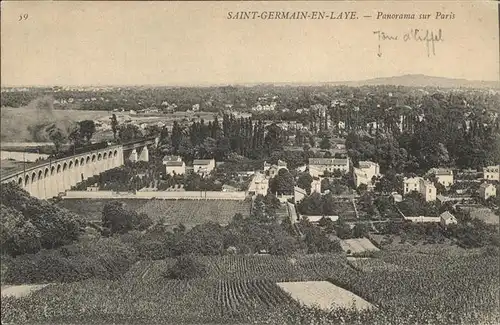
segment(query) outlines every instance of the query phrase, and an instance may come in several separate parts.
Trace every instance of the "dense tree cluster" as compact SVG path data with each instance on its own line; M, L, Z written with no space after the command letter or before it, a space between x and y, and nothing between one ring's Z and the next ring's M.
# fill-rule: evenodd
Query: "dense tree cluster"
M194 159L207 158L214 158L218 161L226 160L231 153L255 159L269 156L274 151L281 150L284 142L284 136L282 130L274 124L265 127L263 121L254 122L249 118L246 119L242 118L237 119L230 115L224 115L221 123L216 116L214 120L207 123L203 120L198 122L194 121L187 128L175 121L169 138L167 132L162 133L162 143L171 153L181 155L184 159L189 161Z
M116 201L112 201L104 206L102 213L102 227L106 228L109 234L121 233L125 233L132 230L137 230L141 231L146 229L152 225L153 223L147 214L141 213L142 214L127 209L122 202Z
M44 248L50 249L71 243L78 239L84 224L78 216L65 209L61 208L46 201L40 200L30 196L27 192L11 182L1 186L1 195L2 199L1 212L1 222L0 235L2 253L15 256L27 253L35 253Z
M331 216L336 214L336 204L334 196L330 193L323 195L319 193L315 192L301 200L298 204L297 208L300 213L306 215L318 215Z

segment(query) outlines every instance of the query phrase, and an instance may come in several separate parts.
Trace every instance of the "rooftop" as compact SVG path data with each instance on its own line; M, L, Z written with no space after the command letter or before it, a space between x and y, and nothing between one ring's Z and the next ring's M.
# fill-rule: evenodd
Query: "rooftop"
M430 175L432 173L436 175L437 176L453 176L453 171L452 169L444 168L433 168L429 170Z
M485 189L491 186L494 187L494 185L490 183L484 182L486 183L481 184L479 187L479 189Z
M164 164L167 166L183 166L184 164L184 162L180 161L168 161Z
M348 163L348 158L343 159L333 158L309 158L309 164L312 165L347 165Z
M167 155L163 157L163 160L164 162L169 161L182 161L181 157L179 156Z
M442 219L447 220L455 218L449 211L444 211L446 212L443 212L440 216Z
M374 162L368 161L360 161L359 163L359 167L362 168L369 168L373 166L377 166L378 164Z
M196 159L193 161L193 165L208 165L216 161L213 159Z
M495 165L491 166L487 166L482 169L486 172L499 172L500 170L500 165Z

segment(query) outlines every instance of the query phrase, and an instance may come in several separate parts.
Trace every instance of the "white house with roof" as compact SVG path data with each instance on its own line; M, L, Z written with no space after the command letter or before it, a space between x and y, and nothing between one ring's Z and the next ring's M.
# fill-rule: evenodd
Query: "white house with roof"
M309 172L312 177L318 177L324 174L325 171L332 172L337 170L343 173L348 173L350 170L350 162L349 158L345 158L341 159L337 158L309 158Z
M492 181L500 181L500 165L495 165L491 166L488 166L483 168L484 178L485 180Z
M367 185L368 189L372 189L374 187L372 183L372 177L380 175L380 168L378 164L374 162L368 161L359 161L359 168L353 168L353 172L354 180L356 188L363 184Z
M294 199L295 203L297 203L301 201L301 200L307 196L307 191L299 187L295 186L294 189Z
M482 199L487 200L491 197L496 197L496 188L493 184L485 182L486 183L481 184L478 190L479 195Z
M193 171L196 173L203 174L205 175L211 173L215 168L216 162L215 164L215 159L195 159L193 162Z
M181 175L185 174L186 170L186 166L181 157L179 156L170 156L168 155L163 158L163 165L165 166L165 170L166 174L171 175Z
M269 188L269 179L266 179L265 175L262 174L258 172L254 176L249 186L248 191L250 194L254 195L258 195L260 194L266 196Z
M453 224L457 224L458 222L455 216L449 212L447 210L440 215L440 223L443 228L445 228Z
M284 169L283 168L288 170L286 162L279 160L278 160L277 164L270 164L266 162L264 162L264 169L263 167L264 172L269 174L270 177L273 177L277 175L280 169Z
M417 191L424 197L425 201L435 201L437 193L436 192L436 187L430 182L421 177L415 177L407 178L405 177L403 181L403 189L405 196L413 191Z
M447 188L451 187L454 183L454 178L453 171L452 169L444 168L433 168L429 170L428 175L435 175L438 182Z
M321 194L321 178L317 179L313 179L313 181L311 183L311 193L316 192Z

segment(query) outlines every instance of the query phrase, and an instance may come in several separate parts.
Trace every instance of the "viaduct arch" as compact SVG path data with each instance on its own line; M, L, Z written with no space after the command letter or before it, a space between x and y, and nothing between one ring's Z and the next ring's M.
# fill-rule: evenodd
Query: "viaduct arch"
M103 172L123 165L126 158L132 161L149 161L149 151L148 146L158 145L158 138L155 139L137 140L133 142L121 145L117 145L58 159L48 159L22 169L10 172L6 175L2 175L1 180L2 183L12 182L16 183L27 191L33 196L42 199L51 198L65 192L80 182Z

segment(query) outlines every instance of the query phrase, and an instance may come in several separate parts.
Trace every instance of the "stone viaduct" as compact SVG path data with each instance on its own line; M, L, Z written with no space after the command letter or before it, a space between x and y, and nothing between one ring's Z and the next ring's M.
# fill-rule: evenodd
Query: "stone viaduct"
M138 140L124 144L108 146L104 148L77 154L67 157L56 159L47 159L26 166L20 170L10 171L5 175L1 174L1 183L15 182L27 191L33 196L42 199L51 198L65 192L80 182L103 172L123 165L126 159L133 161L149 161L149 151L148 147L156 146L158 142L158 138L152 138Z

